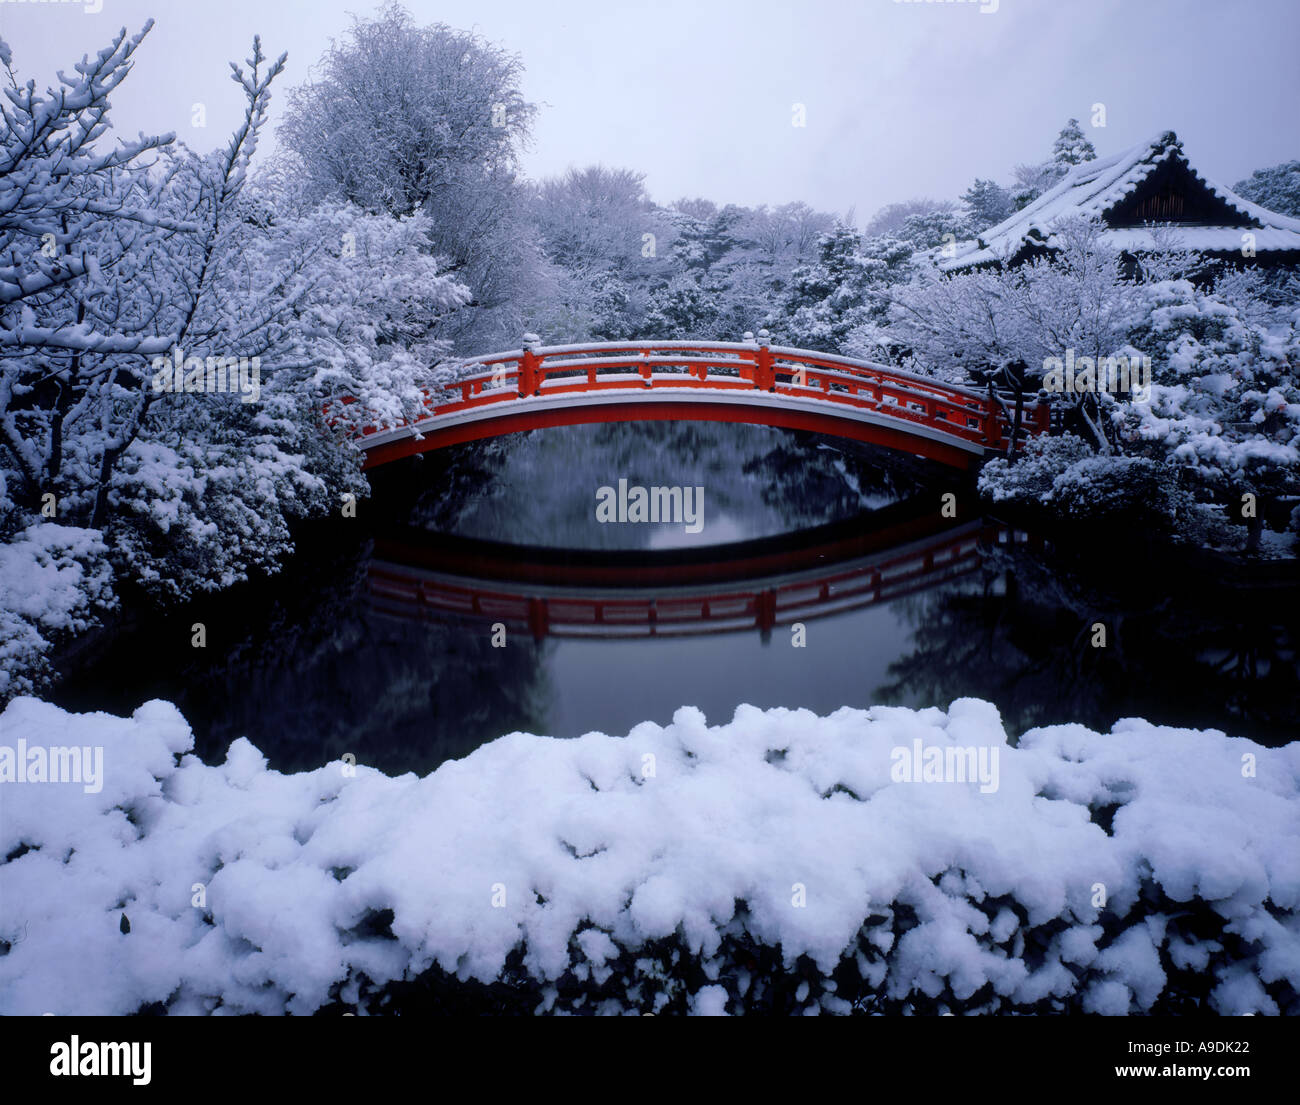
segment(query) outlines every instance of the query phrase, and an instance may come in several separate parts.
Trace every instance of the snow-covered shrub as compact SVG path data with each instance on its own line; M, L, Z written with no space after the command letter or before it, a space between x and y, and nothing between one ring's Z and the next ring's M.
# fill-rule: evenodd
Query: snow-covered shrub
M290 186L263 185L253 189L251 201L269 214L261 219L245 218L222 260L222 281L236 288L265 287L282 289L275 324L260 331L272 346L262 354L264 372L274 377L273 394L297 394L317 401L306 409L315 434L322 432L321 408L328 400L331 423L344 429L393 426L420 414L433 367L449 352L449 344L432 336L438 320L470 299L470 290L443 272L444 264L430 249L431 221L422 212L402 218L384 214L371 214L353 205L330 202L308 206ZM250 305L236 294L224 306L232 331Z
M1127 452L1168 459L1210 492L1277 494L1300 490L1300 383L1295 365L1300 364L1300 311L1294 307L1267 322L1248 319L1237 307L1185 281L1164 281L1136 289L1141 321L1129 331L1129 345L1152 357L1152 396L1117 405L1111 416Z
M718 287L710 285L707 276L703 280L690 273L682 273L675 276L651 296L644 325L647 331L670 340L697 339L713 331L718 311Z
M0 699L40 688L50 678L49 654L56 645L96 624L99 615L117 605L102 536L97 532L48 522L33 524L0 547Z
M104 748L102 786L5 784L0 854L0 1013L123 1013L159 1003L172 1013L307 1013L333 1005L371 1012L407 1008L577 1012L1160 1012L1300 1014L1300 762L1295 749L1124 719L1107 735L1074 724L1031 729L1012 747L994 706L965 698L944 709L738 710L732 722L711 728L697 709L681 708L667 727L644 722L622 738L593 733L568 741L511 733L422 778L333 763L300 774L281 775L242 737L218 766L187 755L194 738L174 706L152 701L128 719L70 713L22 698L0 715L0 747L35 742ZM998 757L997 785L895 782L897 749L985 749Z
M1111 524L1130 519L1158 531L1170 529L1187 497L1180 490L1176 474L1172 476L1163 465L1144 457L1096 456L1082 439L1068 434L1057 437L1043 436L1029 440L1022 455L1013 461L998 457L983 465L978 482L979 491L992 502L1046 508L1059 518L1076 522L1104 521Z
M115 473L113 503L120 514L112 533L114 559L120 574L159 598L184 600L200 590L216 590L244 581L252 571L274 572L280 560L293 550L284 505L278 492L303 476L291 463L294 458L258 456L241 442L178 443L177 448L136 440Z
M1013 461L1003 457L991 459L981 469L978 484L980 492L995 503L1049 503L1057 480L1075 464L1094 455L1086 442L1074 435L1064 434L1059 436L1037 436L1026 442L1023 453Z
M1149 459L1138 457L1105 457L1093 456L1077 462L1055 478L1049 500L1064 518L1074 521L1106 520L1110 522L1129 520L1144 524L1154 531L1166 529L1175 518L1179 500L1177 484L1162 467Z

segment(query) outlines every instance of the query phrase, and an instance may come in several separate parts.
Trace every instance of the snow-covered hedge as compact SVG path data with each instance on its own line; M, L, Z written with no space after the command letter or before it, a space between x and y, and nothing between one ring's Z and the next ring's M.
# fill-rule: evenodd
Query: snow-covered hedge
M948 709L843 709L831 715L740 707L731 723L710 727L697 709L681 708L667 728L644 722L622 738L593 733L570 741L512 733L420 779L335 762L308 773L280 775L245 738L215 767L187 754L192 733L173 705L150 701L129 718L71 714L26 697L0 714L0 773L9 746L103 746L102 789L75 783L0 784L0 1014L125 1013L159 1002L175 1013L306 1013L327 1007L379 1011L397 1000L448 1009L467 993L484 1008L592 1012L1103 1011L1300 1012L1300 744L1269 750L1246 740L1125 720L1103 735L1074 724L1033 729L1011 747L994 706L964 698ZM997 785L894 781L900 752L972 747L997 756Z

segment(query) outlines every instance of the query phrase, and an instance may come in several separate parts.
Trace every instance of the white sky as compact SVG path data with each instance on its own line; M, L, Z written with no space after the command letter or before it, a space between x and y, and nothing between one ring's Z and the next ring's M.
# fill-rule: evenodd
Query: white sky
M651 196L662 202L697 194L722 202L775 204L797 199L839 214L855 207L859 224L883 204L919 195L956 198L976 175L1007 181L1014 162L1042 160L1067 117L1077 117L1102 156L1167 129L1177 130L1195 167L1228 185L1257 168L1300 156L1300 0L998 0L997 11L983 12L975 2L929 3L888 0L636 0L407 0L416 21L472 29L523 57L525 97L543 105L524 168L534 178L596 162L644 171ZM225 63L246 58L254 32L272 57L287 49L290 61L270 119L274 126L286 91L350 25L349 13L371 14L376 0L87 0L47 2L0 0L0 35L11 45L19 74L44 86L124 25L134 32L152 15L156 20L132 74L114 97L114 122L121 133L172 131L198 150L218 146L235 122L241 98ZM1107 127L1089 127L1093 103L1106 104ZM191 104L206 105L207 129L191 127ZM794 103L805 104L807 126L791 126Z

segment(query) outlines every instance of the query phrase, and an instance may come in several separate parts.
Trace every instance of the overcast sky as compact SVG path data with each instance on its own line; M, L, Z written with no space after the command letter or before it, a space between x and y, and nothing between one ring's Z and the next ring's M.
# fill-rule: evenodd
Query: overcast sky
M1066 118L1077 117L1102 156L1167 129L1177 130L1195 167L1228 185L1257 168L1300 156L1300 0L992 0L940 3L888 0L654 0L408 0L417 22L466 27L522 56L525 96L542 107L524 168L534 178L596 162L643 171L651 196L664 203L686 195L747 204L800 201L841 214L854 207L860 224L883 204L920 195L956 198L976 175L1007 181L1014 163L1043 159ZM370 14L375 0L81 0L51 3L0 1L0 35L11 45L19 74L44 86L85 53L100 49L119 26L137 31L150 16L157 20L131 76L113 98L115 125L125 133L171 131L199 150L219 145L236 120L241 98L225 63L246 58L253 33L260 33L267 53L289 52L288 67L271 113L275 124L287 87L302 80L332 38L346 33L351 13ZM195 102L206 105L207 129L190 125ZM1106 127L1092 127L1093 104L1105 104ZM796 103L804 106L806 127L793 126Z

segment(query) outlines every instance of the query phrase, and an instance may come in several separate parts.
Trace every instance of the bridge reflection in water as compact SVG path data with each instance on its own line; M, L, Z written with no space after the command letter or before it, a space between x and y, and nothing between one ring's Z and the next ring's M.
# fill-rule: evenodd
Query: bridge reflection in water
M917 517L914 504L900 503L863 519L852 519L781 537L704 548L607 552L517 547L499 543L414 532L377 539L368 571L369 602L376 612L403 618L464 619L505 625L510 632L526 632L539 641L547 637L601 639L696 636L758 630L765 642L774 629L860 609L931 589L977 571L983 548L1035 540L1004 525L984 520L962 523L940 517L937 509Z

